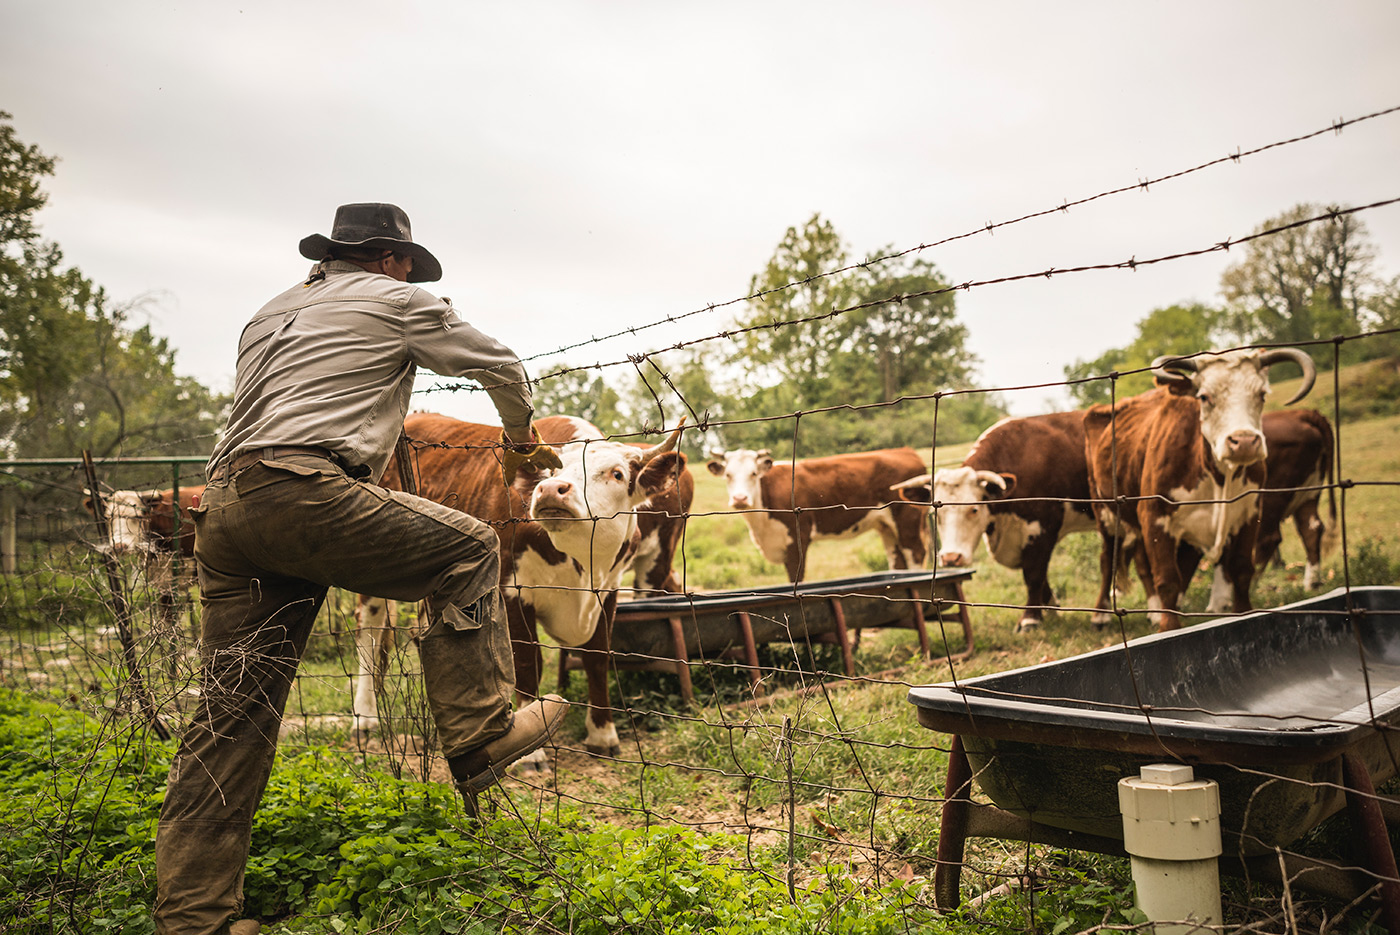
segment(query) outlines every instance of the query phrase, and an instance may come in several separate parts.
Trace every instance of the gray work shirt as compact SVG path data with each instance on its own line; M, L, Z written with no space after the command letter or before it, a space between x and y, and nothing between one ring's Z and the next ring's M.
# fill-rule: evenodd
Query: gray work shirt
M351 465L367 465L376 479L383 473L401 431L418 365L445 376L467 377L485 386L511 438L529 438L533 411L527 374L515 352L461 320L449 303L417 287L339 260L318 263L307 282L294 286L264 306L245 327L239 343L233 408L223 437L214 449L207 469L246 449L285 445L323 446Z

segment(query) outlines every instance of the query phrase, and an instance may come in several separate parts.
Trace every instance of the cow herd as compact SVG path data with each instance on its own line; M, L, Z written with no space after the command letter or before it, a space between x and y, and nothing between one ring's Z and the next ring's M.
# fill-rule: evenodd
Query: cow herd
M1163 630L1179 625L1180 597L1202 560L1216 566L1210 610L1245 612L1255 570L1277 553L1282 522L1293 517L1307 554L1305 586L1316 587L1326 528L1318 513L1319 494L1330 485L1333 444L1331 424L1312 409L1263 413L1270 366L1288 360L1303 368L1304 383L1290 404L1306 395L1316 378L1312 359L1295 348L1164 357L1154 363L1155 389L1107 406L1002 421L985 430L959 466L930 473L919 453L906 448L779 462L767 450L712 450L705 468L725 481L729 508L741 514L759 551L797 583L804 578L812 540L879 533L891 568L923 568L929 551L929 512L934 513L935 566L968 567L982 539L995 562L1021 570L1027 594L1018 630L1037 626L1056 601L1047 576L1053 549L1070 532L1097 532L1101 540L1101 589L1093 622L1112 622L1131 566L1143 583L1152 618ZM541 439L557 448L564 467L544 477L523 471L503 487L498 458L499 429L416 412L404 424L417 459L410 485L393 464L380 482L461 509L493 525L502 543L502 591L514 643L517 690L524 698L538 693L542 669L539 629L563 646L580 648L589 689L586 746L602 753L620 748L607 697L608 651L619 597L683 589L674 567L695 484L679 446L680 425L655 446L617 443L583 419L556 416L537 420ZM199 488L181 489L178 535L171 493L117 491L106 498L113 549L139 547L149 555L190 554L194 527L185 512ZM362 595L356 617L359 670L352 699L358 728L377 723L374 683L382 672L394 612L381 600Z

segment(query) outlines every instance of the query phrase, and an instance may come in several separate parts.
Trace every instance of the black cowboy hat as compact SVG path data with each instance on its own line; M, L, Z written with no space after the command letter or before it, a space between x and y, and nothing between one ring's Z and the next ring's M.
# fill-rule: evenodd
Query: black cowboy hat
M412 241L409 219L402 209L392 204L376 203L345 204L337 208L330 237L313 233L300 241L300 254L309 259L319 261L327 257L334 246L349 247L380 247L413 257L413 267L407 278L411 282L434 282L442 277L441 263L428 251Z

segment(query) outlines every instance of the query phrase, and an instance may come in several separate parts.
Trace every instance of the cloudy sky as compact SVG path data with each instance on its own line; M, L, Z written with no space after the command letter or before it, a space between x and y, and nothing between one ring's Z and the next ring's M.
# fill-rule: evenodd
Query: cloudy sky
M409 211L416 237L444 262L438 294L450 295L468 320L514 347L537 372L563 348L684 315L683 321L567 351L570 364L609 361L722 331L728 312L689 313L742 297L786 230L820 211L857 253L927 244L1400 105L1400 3L1384 2L971 3L959 2L517 2L191 2L0 0L0 110L10 111L19 137L60 158L40 224L69 260L122 301L134 301L178 350L177 368L221 390L231 386L237 337L248 316L307 270L295 247L304 234L328 231L336 204L391 200ZM1240 236L1299 202L1359 205L1400 196L1400 112L1191 175L924 251L952 281L963 282L1177 253ZM1174 301L1215 301L1225 254L1124 271L1094 272L976 288L957 297L960 316L970 329L984 387L1056 382L1068 362L1128 342L1140 317ZM1387 275L1400 274L1400 205L1363 214ZM490 420L479 392L423 394L420 407ZM1052 389L1009 394L1014 412L1032 413L1064 401Z

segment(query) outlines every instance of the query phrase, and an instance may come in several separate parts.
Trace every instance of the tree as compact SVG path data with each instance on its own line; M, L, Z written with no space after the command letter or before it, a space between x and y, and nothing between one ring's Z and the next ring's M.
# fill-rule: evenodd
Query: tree
M751 299L736 323L746 329L729 364L739 374L725 418L786 415L841 406L838 410L800 416L801 446L814 445L817 453L906 444L916 427L910 425L910 409L898 400L966 386L977 360L966 348L967 329L957 321L954 295L942 274L927 259L902 256L850 264L850 251L830 222L815 214L800 228L789 228L763 270L750 281ZM780 418L725 430L726 442L791 449L797 425L793 419ZM956 409L985 410L988 400L948 401L948 416Z
M610 435L621 430L621 416L618 392L608 385L601 374L587 368L572 369L562 360L545 366L545 374L536 380L533 390L533 402L537 414L542 416L565 415L584 419L598 427L604 435Z
M1361 218L1350 214L1289 229L1245 243L1243 259L1224 270L1220 287L1227 306L1227 327L1242 342L1293 344L1363 331L1364 310L1376 284L1372 272L1376 253ZM1326 209L1306 202L1262 223L1256 233L1323 214Z
M1087 382L1069 383L1067 390L1078 408L1109 402L1112 397L1120 399L1150 389L1153 381L1146 369L1157 357L1172 354L1189 354L1213 349L1218 345L1224 312L1202 304L1194 303L1187 305L1174 305L1156 309L1138 322L1136 337L1126 347L1112 348L1091 360L1077 360L1064 368L1066 379L1072 381L1083 380ZM1116 380L1090 379L1116 372L1133 371Z
M745 329L736 358L748 366L746 384L753 390L784 388L777 396L791 400L795 406L812 406L828 395L831 362L840 345L840 328L830 319L833 310L852 306L857 300L857 278L849 273L833 273L848 264L848 249L831 223L814 214L802 228L789 227L762 272L750 279L748 313L740 316L736 324Z
M85 448L100 456L124 453L198 454L208 451L227 402L192 379L175 374L173 349L146 326L132 325L134 306L116 306L103 291L74 268L64 268L59 246L40 239L33 218L46 201L39 182L54 170L54 159L19 141L6 113L0 112L0 452L27 457L73 457Z

